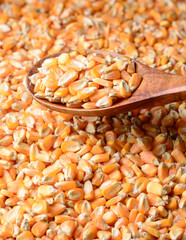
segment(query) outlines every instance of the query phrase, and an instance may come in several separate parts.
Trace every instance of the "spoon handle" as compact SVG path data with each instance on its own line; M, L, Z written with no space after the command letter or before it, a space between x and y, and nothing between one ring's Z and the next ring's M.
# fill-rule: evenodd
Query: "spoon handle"
M186 77L180 75L176 75L164 73L156 71L153 71L146 74L144 84L145 82L145 90L146 88L148 92L147 94L150 98L155 100L157 106L157 103L161 105L167 103L176 101L180 101L186 99Z
M182 94L184 99L186 96L186 77L185 77L181 75L176 75L165 73L160 73L156 71L157 72L154 72L151 78L153 82L154 87L153 91L153 95L158 94L163 95L167 95L167 94L171 95L173 99L171 100L177 100L173 98L177 96L175 95L179 95L180 98L181 96ZM150 74L146 76L146 77L150 78ZM182 99L178 99L180 100Z
M156 98L156 100L161 100L160 104L162 104L163 99L168 101L167 102L183 100L186 98L186 77L181 75L165 73L166 72L159 71L156 69L150 68L147 66L141 63L137 62L137 71L143 76L143 80L140 87L139 91L140 95L142 93L150 98Z

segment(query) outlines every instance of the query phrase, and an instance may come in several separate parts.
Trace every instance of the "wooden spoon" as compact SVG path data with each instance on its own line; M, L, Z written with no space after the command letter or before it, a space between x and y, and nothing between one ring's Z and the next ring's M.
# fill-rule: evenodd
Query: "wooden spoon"
M87 116L97 116L114 115L120 113L126 112L138 108L146 108L154 106L161 105L172 102L186 99L186 77L180 75L176 75L165 73L149 67L135 60L137 72L143 77L143 79L140 85L130 98L126 99L120 99L110 107L104 108L91 109L77 108L67 108L64 104L60 103L52 103L47 100L37 98L34 94L34 86L28 77L39 71L37 70L39 66L40 68L42 63L45 59L59 56L59 55L64 52L60 52L43 58L34 65L31 69L28 74L26 83L28 91L37 102L46 107L53 110L74 115ZM122 55L115 53L99 50L85 50L89 53L100 53L104 55L112 55L113 57L122 56Z

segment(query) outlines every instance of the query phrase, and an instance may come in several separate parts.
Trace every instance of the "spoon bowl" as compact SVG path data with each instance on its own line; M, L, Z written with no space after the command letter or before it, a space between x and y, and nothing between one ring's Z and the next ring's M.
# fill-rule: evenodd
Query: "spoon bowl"
M30 70L27 76L26 83L27 89L32 96L37 102L46 107L52 110L69 114L83 116L100 116L113 115L126 112L133 110L137 108L146 108L165 104L176 101L180 101L186 99L186 77L181 75L171 74L165 73L149 67L135 60L133 60L136 64L136 72L142 76L142 81L140 85L132 95L130 98L117 100L112 106L104 108L89 109L79 108L67 108L64 104L60 103L52 103L47 100L38 98L35 95L34 90L34 86L31 82L29 78L32 75L38 72L38 68L42 65L43 61L49 58L57 57L65 52L63 51L57 53L43 58L38 61ZM105 55L110 55L114 57L123 56L123 55L111 52L99 50L85 50L89 53L99 53Z

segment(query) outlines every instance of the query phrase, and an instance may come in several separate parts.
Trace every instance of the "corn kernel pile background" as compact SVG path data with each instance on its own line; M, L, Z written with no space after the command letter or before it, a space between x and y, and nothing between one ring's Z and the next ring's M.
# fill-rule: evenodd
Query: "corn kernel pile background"
M186 75L186 4L181 0L140 0L136 1L102 0L93 1L85 0L52 1L42 0L0 0L0 165L0 240L41 240L87 240L98 239L102 240L139 239L149 240L186 239L186 139L186 101L174 103L149 109L144 109L109 117L78 117L47 110L31 99L25 87L26 75L33 64L43 57L63 50L88 49L100 49L114 51L139 60L149 66L167 72Z

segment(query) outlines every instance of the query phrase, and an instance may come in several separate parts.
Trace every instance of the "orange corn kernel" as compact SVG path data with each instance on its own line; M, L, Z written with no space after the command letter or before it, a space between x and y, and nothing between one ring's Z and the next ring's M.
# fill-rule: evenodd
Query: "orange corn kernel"
M129 86L132 91L136 90L140 84L142 79L142 78L138 73L134 73L130 79L129 82Z
M102 198L97 199L93 201L90 203L92 208L92 209L96 209L95 208L100 206L104 206L106 202L106 199L102 197Z
M158 196L152 193L148 193L147 196L149 204L152 206L154 205L155 206L159 206L164 205L164 203L162 199Z
M118 220L115 224L115 228L119 229L123 226L127 226L129 222L127 218L125 217L123 217L119 219Z
M133 177L134 173L133 169L130 167L126 165L124 165L120 168L122 169L120 169L124 176L131 178Z
M132 235L133 238L134 236L134 238L138 236L138 225L135 223L130 223L129 222L128 227Z
M157 238L161 237L160 236L160 232L156 229L145 224L144 224L142 228L143 228L143 230L147 232L153 236Z
M177 200L175 197L171 197L168 204L166 206L167 209L170 210L176 209L178 205Z
M48 223L44 221L40 221L36 223L32 226L31 231L33 235L37 237L40 237L44 236L45 233L48 227Z
M123 218L121 217L126 217L128 220L129 216L129 209L123 204L119 202L118 201L116 208L116 210L118 217Z
M176 227L172 227L170 231L169 235L172 240L175 239L181 239L183 235L184 231L184 229L182 228Z
M73 189L68 191L67 196L69 199L74 201L81 200L83 199L84 193L82 189L80 188L75 188Z
M70 218L72 217L65 215L57 215L59 216L55 216L55 222L58 224L65 222L72 219Z
M97 188L94 193L95 199L97 199L103 196L102 191L100 188Z
M112 236L110 232L106 231L98 231L97 234L98 238L101 239L109 239L107 240L111 239L111 235Z
M57 191L53 186L49 185L43 185L39 187L38 190L38 194L39 194L45 197L50 197L54 195Z
M122 199L126 198L127 195L126 194L122 194L120 195L119 195L115 197L112 198L106 202L106 206L109 207L116 204L122 200Z
M113 163L105 165L102 167L102 171L107 174L108 174L118 169L119 167L120 166L116 163Z
M146 221L145 220L145 215L142 213L138 213L135 219L135 223L142 222Z
M70 70L68 71L61 77L59 81L58 86L65 87L66 87L71 83L75 81L78 77L78 73L77 72L73 70Z
M129 210L136 209L138 208L138 200L134 198L130 198L127 200L127 204L126 205Z
M55 97L66 97L69 92L69 91L68 87L61 87L57 89L54 94Z
M162 185L156 182L154 182L152 181L148 183L147 187L147 191L148 193L152 193L158 196L161 196L166 193L164 190Z
M90 96L90 101L93 102L97 102L98 100L106 95L106 91L103 87L103 89L98 89L94 94ZM96 81L94 78L94 83Z
M48 58L50 59L46 59L42 64L42 67L47 67L47 68L51 67L55 67L56 66L58 61L57 60L56 58Z
M111 211L107 211L109 212L106 212L103 216L104 221L109 225L111 225L115 224L116 220L117 222L117 218L116 214Z
M105 153L104 152L104 151L101 145L97 144L92 147L91 152L93 155L97 155Z
M91 218L89 214L85 212L81 214L77 217L77 219L78 223L84 226L90 221L91 221Z
M94 196L94 191L93 186L91 182L92 181L86 181L84 184L84 194L85 192L84 198L87 200L93 200Z
M78 91L85 88L86 86L87 88L88 81L84 79L80 80L78 80L74 82L69 85L69 91L72 95L76 95Z
M40 214L46 214L48 211L48 204L46 200L39 200L39 201L35 203L32 205L32 209L35 213Z
M86 98L88 98L96 92L97 88L95 87L88 87L81 89L77 91L77 95L78 99L82 99L82 100Z
M108 180L106 181L102 184L100 188L102 189L102 193L105 198L110 199L115 196L116 196L116 195L119 191L121 188L121 183L116 181L117 180Z
M180 183L180 184L175 185L174 189L173 190L174 195L177 195L175 196L180 195L185 191L186 191L186 187L185 184Z
M97 227L93 225L90 225L86 226L83 230L82 235L83 239L88 239L86 240L93 239L97 236Z
M9 129L13 130L17 128L19 124L18 121L14 115L9 115L6 119L6 124Z
M90 73L93 79L96 78L102 77L101 76L100 70L102 69L102 64L100 64L94 67L90 70Z
M105 162L109 161L109 155L105 153L106 154L99 154L95 155L91 158L91 162L92 161L96 163Z
M120 171L118 170L116 170L112 172L109 174L110 179L114 179L118 181L121 181L122 177L122 175Z
M76 227L75 221L71 220L68 220L66 221L61 224L61 228L62 230L66 235L71 237L72 236L74 231Z
M110 107L112 104L112 100L109 96L105 96L103 97L96 102L96 106L99 108Z
M40 148L44 151L47 151L53 146L54 142L54 136L50 135L47 136L43 139L39 140L39 144Z
M77 169L76 164L70 163L68 163L64 168L64 174L65 180L74 180L76 176L77 172Z
M96 105L96 103L92 102L87 102L86 104L85 102L82 106L83 108L88 109L93 109L97 108Z
M2 177L4 172L4 169L2 165L0 163L0 177Z
M129 222L135 222L136 216L137 218L138 210L136 209L132 209L129 215Z
M142 171L146 176L150 177L154 177L156 174L158 170L157 167L151 164L144 164L141 168Z
M54 217L64 212L66 208L65 205L64 205L60 203L56 203L51 206L49 206L48 213L49 218L50 217Z
M163 180L168 177L168 168L166 164L162 162L161 162L158 167L158 177L162 180Z
M107 80L120 79L121 76L120 71L112 71L108 73L102 75L102 78Z
M61 64L65 64L70 58L70 54L68 53L62 53L58 58L58 63Z
M67 140L69 141L64 141L61 146L61 148L64 153L69 152L76 152L80 150L81 146L79 142L77 141Z
M58 82L55 77L54 73L50 72L48 76L48 79L44 82L44 86L49 89L53 91L57 89L58 87Z
M146 163L148 164L157 165L158 163L157 159L152 152L148 151L142 151L140 154L141 160Z
M131 76L127 71L123 70L121 73L121 75L122 79L123 79L128 82L129 82L130 78L131 78Z
M186 164L186 158L183 153L179 150L178 149L174 149L171 154L175 160L176 162Z
M142 150L138 142L136 142L131 146L130 151L132 154L136 154L142 151Z
M107 230L109 227L107 223L106 223L102 217L98 216L97 217L95 216L96 217L92 220L92 224L93 224L99 229L103 230Z
M64 191L68 191L77 187L76 182L74 181L60 181L58 184L61 190Z
M119 91L120 95L124 98L127 98L131 96L131 91L126 81L122 80L119 84Z
M34 238L33 234L29 231L24 231L26 232L23 232L17 236L17 240L34 240Z
M149 205L147 197L145 193L141 193L138 197L139 198L137 198L139 202L138 207L138 211L145 214L145 213L149 211Z

